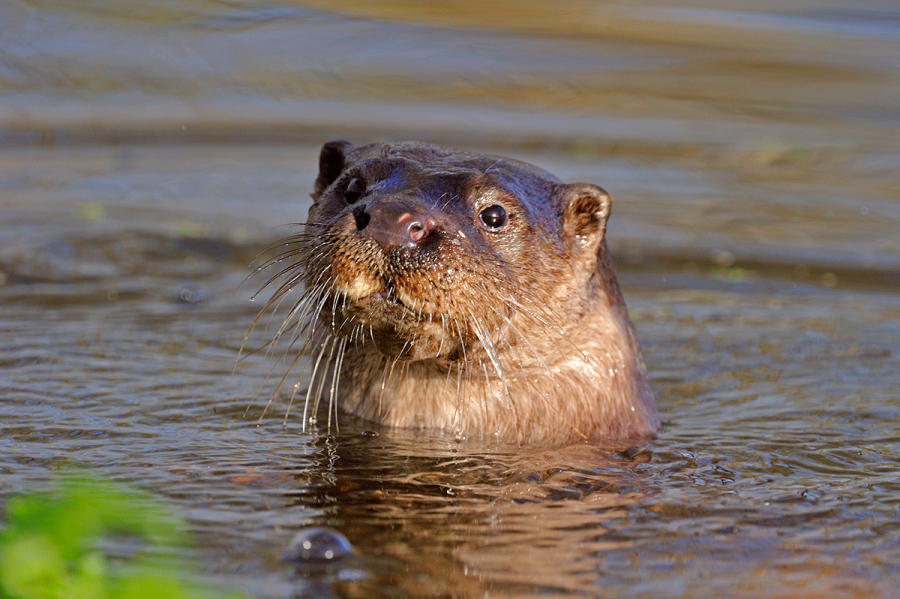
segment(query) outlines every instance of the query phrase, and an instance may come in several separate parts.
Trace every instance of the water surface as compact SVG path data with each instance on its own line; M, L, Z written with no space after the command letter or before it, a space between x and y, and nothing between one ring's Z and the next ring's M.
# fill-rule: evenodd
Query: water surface
M559 11L533 2L487 8L460 1L451 13L427 4L338 3L150 2L126 9L117 1L49 2L30 0L0 6L0 499L32 488L73 462L143 485L170 500L187 516L197 536L202 571L219 585L244 588L257 597L350 596L895 597L900 586L900 376L900 59L900 14L891 3L689 3L672 6L563 2ZM285 364L261 351L234 363L257 306L249 301L259 282L243 282L259 252L305 218L320 144L334 137L364 141L415 138L525 159L563 178L600 183L616 198L608 236L666 425L646 446L519 447L490 440L457 441L434 433L384 430L349 418L307 429L283 396L259 419ZM340 529L356 547L356 557L330 571L298 571L279 559L294 532L315 524ZM265 326L250 345L266 342Z

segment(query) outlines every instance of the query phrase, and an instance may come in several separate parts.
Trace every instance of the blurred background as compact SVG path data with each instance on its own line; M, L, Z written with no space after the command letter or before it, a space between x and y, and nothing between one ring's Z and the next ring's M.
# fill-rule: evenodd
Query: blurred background
M0 7L0 499L42 480L59 464L77 461L152 489L176 502L201 537L206 568L218 582L249 589L256 596L498 595L761 596L896 596L900 543L896 517L900 464L900 299L900 7L889 0L703 1L477 1L7 0ZM599 183L615 197L608 236L666 425L647 464L623 464L617 454L503 451L415 435L365 437L351 424L337 437L305 431L280 397L257 426L264 404L285 367L278 356L253 355L231 376L234 362L256 308L249 300L262 281L243 282L259 252L305 218L321 143L338 137L354 142L414 139L526 159L569 181ZM278 553L298 527L323 523L339 528L373 560L309 587L286 574Z
M4 150L139 146L148 160L165 160L192 147L242 147L242 167L264 179L310 169L308 147L339 136L357 143L387 139L418 139L532 158L565 179L588 178L610 189L618 200L614 244L632 245L661 259L715 258L724 266L759 261L779 270L788 265L799 275L865 268L866 274L840 273L859 280L897 268L898 108L900 101L898 15L893 2L636 2L360 2L152 1L148 2L15 0L0 7L2 38L0 70L0 137ZM258 172L276 166L245 148L271 147L297 166L284 173ZM5 168L6 202L21 207L10 195L28 185L30 170ZM158 184L148 191L163 201L185 194ZM189 168L193 173L218 166L199 156ZM240 196L263 188L245 176ZM250 214L244 225L273 225L270 214L256 222ZM209 198L190 197L190 206L203 211ZM298 196L308 188L308 173L296 182ZM304 211L292 209L289 223L302 218ZM42 165L58 154L44 152Z

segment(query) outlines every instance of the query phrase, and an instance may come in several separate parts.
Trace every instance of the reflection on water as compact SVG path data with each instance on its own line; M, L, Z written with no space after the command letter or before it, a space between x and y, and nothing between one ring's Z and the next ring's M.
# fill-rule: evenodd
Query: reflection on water
M150 2L132 6L106 0L51 2L28 0L0 5L0 497L34 486L60 464L76 461L150 488L173 500L196 528L206 569L221 584L243 587L260 597L325 596L797 596L896 597L900 558L900 413L896 367L900 346L900 176L900 14L890 2L730 3L712 10L698 2L667 6L580 2L481 4L381 3ZM302 432L281 398L257 425L279 369L276 356L253 353L232 373L238 349L255 313L245 279L255 255L305 216L320 143L336 136L355 141L414 138L521 157L568 180L601 183L617 198L609 235L666 425L659 438L642 447L516 447L485 441L458 442L425 432L387 431L343 417L339 431ZM329 526L346 534L357 553L329 572L299 571L279 559L294 533L307 526Z

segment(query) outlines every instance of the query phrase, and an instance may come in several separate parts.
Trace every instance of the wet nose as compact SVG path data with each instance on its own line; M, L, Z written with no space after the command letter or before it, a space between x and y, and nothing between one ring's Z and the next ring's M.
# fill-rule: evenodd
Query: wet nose
M358 230L375 241L385 250L401 247L412 249L426 241L438 229L438 222L427 207L411 201L384 198L376 200L365 206L357 206L353 213Z

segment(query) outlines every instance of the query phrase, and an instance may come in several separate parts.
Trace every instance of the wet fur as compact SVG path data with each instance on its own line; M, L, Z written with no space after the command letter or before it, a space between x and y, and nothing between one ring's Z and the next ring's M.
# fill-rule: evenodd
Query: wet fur
M292 395L291 403L303 402L304 419L317 413L319 401L327 401L329 426L339 408L384 425L439 429L458 436L493 435L524 441L559 442L576 438L627 438L651 434L660 427L638 346L604 239L611 199L602 189L586 184L565 185L538 168L513 160L440 148L416 142L380 144L356 148L346 142L331 142L323 147L312 207L303 232L277 244L284 250L262 267L276 271L264 286L279 285L262 312L275 308L299 292L272 343L287 339L294 357L278 388L298 369L310 371L310 387ZM361 203L347 203L342 194L354 176L370 184L366 197L397 197L423 203L439 222L439 230L415 250L384 248L360 231L352 211ZM478 225L478 211L491 204L503 205L510 217L505 227L496 233Z

